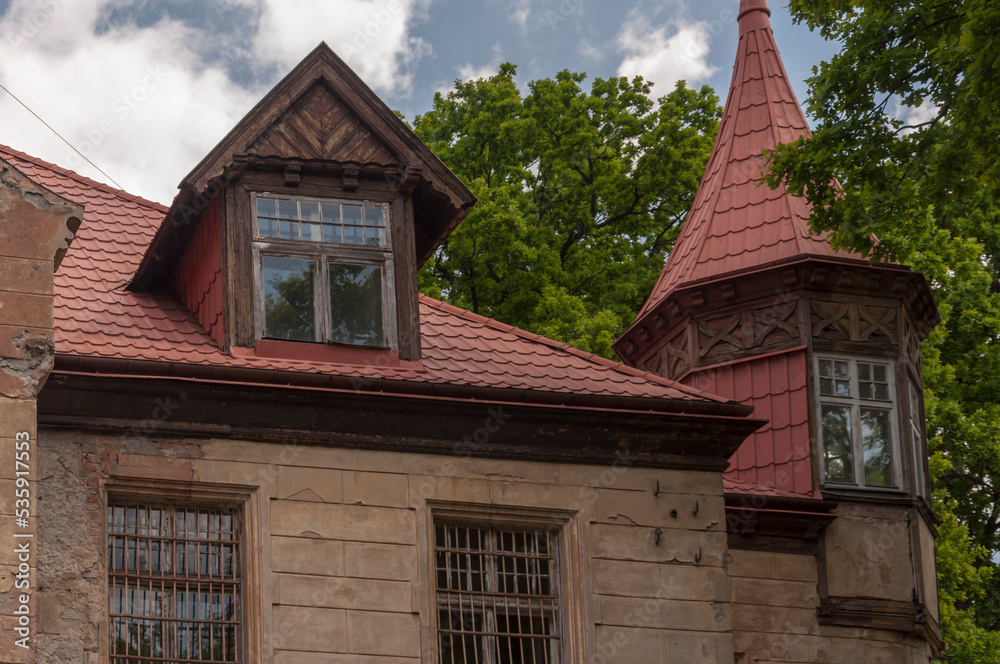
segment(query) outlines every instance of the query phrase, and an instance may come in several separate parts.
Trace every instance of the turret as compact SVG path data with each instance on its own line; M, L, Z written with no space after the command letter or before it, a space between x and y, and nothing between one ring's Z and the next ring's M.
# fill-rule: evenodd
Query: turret
M764 152L811 134L777 51L765 0L742 0L739 17L739 42L731 87L714 147L691 210L652 293L635 320L614 345L626 363L755 407L755 415L770 422L746 440L730 461L728 491L831 503L837 516L818 538L821 621L866 628L879 623L935 640L937 606L923 408L920 345L939 318L924 275L896 263L873 263L857 253L833 251L826 237L809 231L810 205L803 199L764 183Z

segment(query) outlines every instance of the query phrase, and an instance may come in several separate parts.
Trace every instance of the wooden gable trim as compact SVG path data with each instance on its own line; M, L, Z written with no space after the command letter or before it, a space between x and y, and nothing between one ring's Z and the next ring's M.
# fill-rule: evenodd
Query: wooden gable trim
M872 264L851 259L800 256L771 265L685 284L664 297L657 306L636 319L612 346L627 365L644 366L662 349L665 331L674 329L682 320L703 322L706 317L727 314L734 318L757 307L763 307L773 319L777 307L783 310L794 300L823 298L868 305L897 308L899 302L909 312L919 337L923 339L940 319L928 285L922 273L894 264ZM741 344L734 338L734 356L759 352L754 334L750 335L751 344ZM805 338L790 334L784 345L803 343ZM800 327L808 311L788 312L791 318L797 317ZM753 328L753 320L744 322L744 327ZM873 325L873 321L866 321L865 330ZM875 317L877 312L867 312L869 317Z
M453 207L461 209L471 206L476 199L464 184L444 164L325 43L321 43L259 102L201 162L182 181L182 186L200 192L207 188L211 180L222 176L225 168L306 93L319 81L325 81L347 108L367 125L374 135L409 168L421 167L426 176L422 179L436 191L448 197Z
M348 191L359 177L380 178L411 196L414 206L412 222L416 266L420 266L432 255L440 243L468 213L477 199L465 185L325 43L321 43L250 111L181 182L178 194L143 258L130 287L141 291L157 286L185 246L199 217L210 199L227 189L248 169L279 168L295 182L307 170L321 171L341 177ZM267 134L282 117L317 86L324 86L363 127L372 140L371 156L385 162L390 155L392 164L362 163L351 160L336 163L326 158L277 155L255 156L246 154L248 148ZM291 128L287 128L293 141L309 141Z

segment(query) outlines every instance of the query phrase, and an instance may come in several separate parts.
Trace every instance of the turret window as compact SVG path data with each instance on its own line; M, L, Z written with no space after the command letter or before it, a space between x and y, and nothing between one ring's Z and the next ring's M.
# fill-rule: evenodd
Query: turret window
M818 388L819 431L822 454L822 470L825 483L849 485L870 488L894 488L898 486L897 442L894 432L894 409L893 368L890 363L863 360L852 358L818 357L816 369Z
M257 337L293 341L321 342L378 347L392 347L394 321L391 317L392 256L389 246L387 205L379 203L325 199L292 198L260 194L254 200L255 222L254 248L257 284Z

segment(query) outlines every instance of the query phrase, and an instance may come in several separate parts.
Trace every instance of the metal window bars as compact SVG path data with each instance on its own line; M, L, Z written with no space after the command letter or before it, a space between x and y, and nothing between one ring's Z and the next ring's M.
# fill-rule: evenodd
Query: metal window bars
M241 662L240 527L238 509L222 507L154 505L129 502L112 502L108 508L109 648L110 664L164 663L168 664Z
M521 530L503 527L482 527L453 524L440 524L435 526L439 646L441 664L557 664L559 660L559 601L556 534L542 530Z

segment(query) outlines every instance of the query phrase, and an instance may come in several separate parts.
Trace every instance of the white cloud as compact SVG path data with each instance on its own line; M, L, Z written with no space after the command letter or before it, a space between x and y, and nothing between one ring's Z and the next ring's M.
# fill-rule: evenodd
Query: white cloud
M532 5L532 0L514 0L510 5L508 16L509 20L519 27L522 33L527 31L529 18L531 17Z
M581 39L577 48L577 52L583 57L595 62L600 62L604 60L608 53L607 47L603 45L596 45L585 39Z
M313 0L279 4L278 0L210 0L224 7L249 7L255 17L241 34L209 34L207 29L165 17L147 27L107 25L108 12L124 5L123 0L14 0L0 21L0 82L128 191L168 204L176 192L176 185L276 81L258 85L236 81L222 62L209 61L205 55L208 44L226 46L251 72L269 72L270 79L283 75L321 41L326 41L380 94L405 95L412 87L413 66L430 48L410 35L409 28L431 0ZM0 142L102 181L108 181L7 95L0 91Z
M681 18L672 19L665 25L655 26L648 17L634 9L627 17L618 33L617 40L618 52L624 56L618 68L618 75L631 77L639 75L648 81L655 83L654 94L660 95L668 93L677 81L685 80L692 85L711 77L717 69L708 62L711 35L705 22L690 22Z
M490 61L479 64L467 63L457 67L458 76L461 80L466 81L488 78L498 73L500 66L503 62L503 53L502 48L499 44L495 44L492 49L493 55Z
M918 107L903 107L903 118L904 124L913 127L917 127L931 121L939 115L941 109L930 99L925 99Z
M430 45L409 33L413 20L423 17L431 0L298 0L293 3L283 0L261 0L263 8L258 30L254 38L255 54L264 61L274 61L283 70L290 69L321 41L325 41L373 88L383 94L407 95L411 92L414 67L420 59L431 52Z

